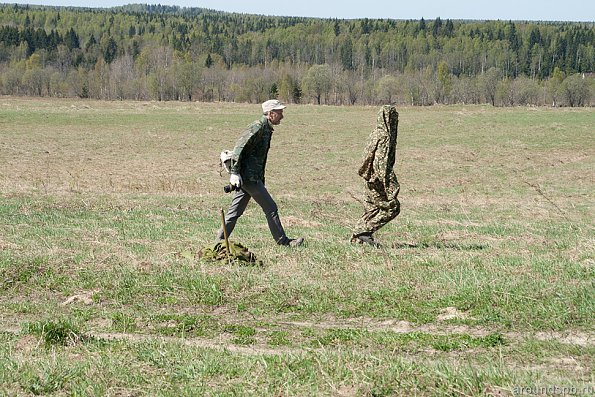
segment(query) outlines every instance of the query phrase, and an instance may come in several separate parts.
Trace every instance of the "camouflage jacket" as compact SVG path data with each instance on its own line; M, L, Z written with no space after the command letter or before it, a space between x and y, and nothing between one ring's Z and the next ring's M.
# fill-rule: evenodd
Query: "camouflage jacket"
M393 169L396 158L397 132L398 122L398 113L395 107L390 105L384 105L378 113L376 129L370 135L368 143L364 153L363 163L357 173L367 182L368 189L374 191L385 200L391 201L395 199L399 191L399 185Z
M264 181L265 177L265 168L273 130L272 126L264 115L261 119L254 122L242 133L235 146L233 151L231 163L231 172L239 174L244 180L251 181Z

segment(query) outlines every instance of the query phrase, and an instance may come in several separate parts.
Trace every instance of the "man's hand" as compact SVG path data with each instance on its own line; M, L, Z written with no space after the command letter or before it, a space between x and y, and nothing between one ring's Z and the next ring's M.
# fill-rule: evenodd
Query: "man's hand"
M230 177L230 184L233 186L237 186L235 187L240 188L242 184L242 179L240 175L232 173Z

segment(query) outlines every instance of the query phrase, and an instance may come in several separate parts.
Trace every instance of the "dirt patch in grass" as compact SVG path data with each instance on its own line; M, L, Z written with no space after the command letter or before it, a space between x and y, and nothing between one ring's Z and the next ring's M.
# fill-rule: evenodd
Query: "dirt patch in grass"
M26 355L31 354L35 350L39 348L40 344L40 338L30 335L22 335L16 343L14 347L15 351L22 355Z
M229 351L229 352L247 355L272 355L297 354L303 351L299 349L283 348L272 348L257 344L246 346L239 346L234 344L225 338L214 339L192 338L184 338L161 336L139 334L123 333L88 333L93 337L106 340L125 340L133 342L152 341L161 341L171 343L179 343L188 346Z
M534 336L536 339L546 341L556 341L567 344L589 347L587 346L595 346L595 334L591 333L574 331L567 331L565 332L537 332Z
M437 316L437 321L441 322L456 319L467 319L470 317L467 313L459 311L457 308L453 307L448 307L443 309L442 309L441 313Z

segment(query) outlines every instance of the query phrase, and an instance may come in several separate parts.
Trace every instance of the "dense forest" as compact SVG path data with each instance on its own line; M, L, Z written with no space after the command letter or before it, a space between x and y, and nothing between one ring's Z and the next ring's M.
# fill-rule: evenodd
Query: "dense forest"
M490 103L497 106L530 105L591 106L595 90L595 23L500 21L361 19L350 20L267 16L219 12L208 9L139 4L103 9L2 4L0 8L0 94L108 99L259 102L273 96L288 102L338 105L388 103L418 105L461 103Z

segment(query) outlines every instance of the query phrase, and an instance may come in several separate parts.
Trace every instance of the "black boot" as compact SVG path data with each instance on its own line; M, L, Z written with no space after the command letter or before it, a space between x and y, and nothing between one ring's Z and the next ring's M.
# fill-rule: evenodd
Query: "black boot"
M371 234L363 234L361 235L353 235L350 242L354 243L365 244L370 245L378 249L381 245L377 242L376 242Z

